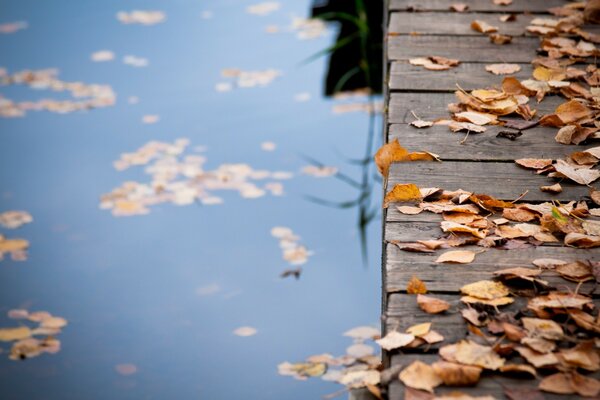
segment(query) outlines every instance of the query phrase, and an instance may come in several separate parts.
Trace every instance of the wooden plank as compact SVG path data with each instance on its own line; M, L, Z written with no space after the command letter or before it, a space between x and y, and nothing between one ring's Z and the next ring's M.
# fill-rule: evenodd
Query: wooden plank
M388 111L388 124L407 124L416 119L410 111L414 111L421 119L430 120L450 117L447 108L448 104L457 102L456 96L452 93L425 93L403 92L395 92L390 95ZM534 99L530 100L530 107L537 110L539 115L551 113L561 104L568 101L561 96L546 96L542 103L537 103ZM494 83L498 84L502 78L490 74L489 77Z
M448 70L440 71L432 71L419 66L412 65L407 62L392 62L390 71L389 82L389 87L391 91L399 90L406 91L427 91L440 92L457 90L457 84L465 90L470 90L491 87L500 87L503 78L491 74L485 70L485 64L471 63L462 63L455 67ZM530 79L532 75L532 66L529 64L521 64L522 70L511 76L515 76L520 80Z
M488 126L486 132L479 134L472 134L465 140L465 133L452 133L447 126L435 126L425 129L419 129L412 126L395 124L389 127L389 141L398 138L400 143L410 151L428 151L439 155L442 160L473 160L510 161L521 158L549 158L553 159L564 158L575 151L579 151L598 146L598 142L582 146L569 146L558 143L553 139L558 129L543 127L538 127L524 131L522 136L515 141L497 137L498 133L508 129L498 126Z
M391 165L388 186L390 191L396 183L414 183L421 188L432 187L439 187L449 190L463 189L471 192L487 194L505 200L514 200L528 190L527 194L523 197L523 201L544 201L555 200L564 201L577 200L589 194L589 187L573 183L566 179L561 182L563 192L555 195L540 191L539 186L551 184L557 180L546 176L538 175L513 163L485 162L463 162L447 161L445 162L421 162L395 163Z
M516 21L504 23L498 20L498 15L486 13L452 13L420 12L416 13L410 12L391 12L388 29L388 34L425 34L448 35L461 35L482 36L483 34L474 30L470 27L471 21L478 20L484 21L498 28L498 33L516 36L538 36L526 32L526 28L529 24L531 20L539 16L533 15L519 15ZM600 32L600 26L596 25L584 25L583 29L589 32L596 33Z
M387 210L387 222L410 223L419 223L421 224L426 223L430 223L439 224L443 220L441 215L429 212L423 212L419 214L415 215L410 215L404 214L399 212L396 205L391 205ZM502 213L497 213L488 217L490 219L500 218ZM590 220L600 221L600 217L591 216L585 219Z
M392 61L405 60L416 57L439 56L458 59L462 62L497 63L501 62L518 63L530 63L536 55L536 50L539 46L539 39L532 37L515 37L510 45L493 45L487 36L410 36L404 35L402 36L389 36L388 41L388 59Z
M481 379L475 387L448 387L440 386L435 389L435 394L439 396L451 394L458 391L471 396L492 396L497 400L504 400L508 399L504 393L505 388L512 389L532 389L537 388L541 379L548 375L547 373L541 375L535 379L516 379L507 377L497 374L483 374ZM395 366L398 365L407 366L414 361L418 360L428 364L432 364L441 358L435 354L395 354L391 360L391 365ZM405 386L399 380L395 380L389 385L388 400L405 400L404 393ZM567 396L543 392L543 398L547 400L587 399L576 395L569 395ZM521 363L524 361L519 357L514 357L510 359L510 363ZM600 377L599 372L588 375L597 379Z
M490 0L462 0L459 2L469 5L468 11L476 11L502 13L509 12L526 12L545 13L549 7L559 7L565 4L564 0L516 0L508 6L502 6L496 5ZM452 2L447 0L390 0L389 9L393 11L409 11L413 10L424 11L448 11Z
M416 276L425 283L430 292L459 292L461 287L468 283L493 278L493 272L506 268L525 267L536 268L531 262L536 259L543 258L553 258L571 262L579 260L600 259L600 249L576 249L565 247L544 246L533 248L514 250L485 249L486 251L476 255L475 260L469 264L446 264L434 263L438 256L444 252L457 249L443 249L433 253L419 253L403 251L391 243L386 245L387 262L385 271L386 275L385 289L386 293L405 292L406 287L412 276ZM547 281L549 285L558 289L576 291L577 283L566 280L553 271L544 271L540 279ZM596 285L592 282L587 282L579 289L579 293L590 293ZM484 249L476 246L460 247L460 250L471 250L479 253ZM400 229L402 224L387 224L398 225Z

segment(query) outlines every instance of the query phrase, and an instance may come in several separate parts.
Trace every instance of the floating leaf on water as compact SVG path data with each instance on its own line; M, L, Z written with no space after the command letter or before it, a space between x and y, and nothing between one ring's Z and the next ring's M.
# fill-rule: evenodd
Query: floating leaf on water
M127 363L123 364L117 364L115 367L115 371L121 375L128 376L137 373L138 369L136 365L134 364Z
M248 326L244 326L236 329L233 332L234 335L242 337L246 337L253 336L257 334L257 330L255 328Z
M380 329L369 326L359 326L346 331L343 335L354 339L363 341L369 339L374 339L380 337Z
M0 328L0 341L4 341L7 342L19 340L31 337L31 329L25 326L20 327L10 328Z
M166 19L166 15L163 11L145 10L134 10L130 12L121 11L117 13L117 18L121 23L126 24L133 24L152 25L157 24L162 22Z

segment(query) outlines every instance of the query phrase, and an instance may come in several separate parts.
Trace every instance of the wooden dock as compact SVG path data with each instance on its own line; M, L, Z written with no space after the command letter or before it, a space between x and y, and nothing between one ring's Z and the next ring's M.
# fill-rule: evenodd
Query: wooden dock
M599 140L576 146L557 143L554 139L558 128L539 126L526 130L514 141L496 135L507 128L499 125L486 126L487 132L476 134L452 133L447 126L437 125L424 129L418 129L408 124L416 117L429 121L450 117L447 106L456 101L454 92L459 87L466 91L499 86L504 78L485 71L485 64L513 63L521 65L521 71L512 75L521 80L531 78L533 68L531 62L538 54L541 38L525 31L532 19L554 17L547 13L548 8L565 6L566 2L561 0L515 0L507 6L495 5L492 0L460 0L469 6L466 12L451 12L448 7L454 2L443 0L388 0L386 50L387 64L385 122L385 143L397 140L410 151L427 151L439 155L443 162L407 162L391 164L386 193L397 183L414 183L420 188L435 187L486 194L509 202L519 198L529 203L580 201L590 195L590 187L562 180L563 193L554 194L543 192L538 187L553 184L552 179L519 166L513 161L525 158L563 159L573 152L599 146ZM402 251L390 241L409 242L439 238L444 234L440 228L441 215L423 212L417 215L402 214L393 203L384 213L383 264L383 306L382 315L384 334L394 330L401 332L416 324L432 321L432 328L444 336L442 342L416 348L384 351L384 367L406 366L416 359L431 364L440 358L436 351L442 346L458 342L468 337L469 329L461 314L460 287L472 282L494 279L493 272L504 268L533 267L531 260L545 258L567 260L600 260L600 248L579 249L556 243L511 250L490 248L478 254L474 262L467 264L442 264L434 262L441 252L426 253ZM436 387L436 396L458 391L473 396L491 395L496 399L508 399L505 389L535 389L545 373L534 379L514 379L502 374L484 372L478 384L472 387ZM429 295L450 302L452 308L441 314L427 314L418 307L415 294L407 294L407 283L414 276L425 282ZM593 293L596 283L592 280L579 285L550 272L542 277L553 287L590 294L598 307L598 291ZM460 60L460 65L444 71L432 71L408 63L409 58L439 56ZM501 33L515 36L509 45L494 45L486 35L472 30L470 25L473 20L482 20L499 27ZM551 94L538 104L532 98L531 107L537 109L538 115L552 114L557 106L569 99ZM396 378L387 387L388 398L393 400L404 399L406 386ZM526 309L527 298L516 298L515 303L500 310L513 311ZM518 14L515 22L499 22L499 15ZM576 396L563 396L543 392L544 398L580 398ZM511 362L526 363L518 355L509 357ZM598 24L585 29L598 34ZM457 248L479 251L481 247L469 246Z

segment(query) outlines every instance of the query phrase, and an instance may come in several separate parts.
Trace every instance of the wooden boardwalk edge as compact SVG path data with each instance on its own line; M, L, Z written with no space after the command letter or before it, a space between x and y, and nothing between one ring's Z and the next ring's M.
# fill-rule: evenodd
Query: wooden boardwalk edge
M519 198L532 203L589 199L590 188L562 179L563 192L555 196L542 191L538 188L559 181L517 166L513 161L520 158L564 158L573 152L599 146L598 142L577 146L561 145L554 140L557 129L539 126L522 131L523 135L514 141L496 136L505 129L501 126L486 126L486 132L465 137L465 133L453 133L443 124L419 130L410 124L416 117L429 121L449 118L448 104L456 101L457 84L464 90L498 87L504 78L485 71L485 65L502 62L519 64L522 70L513 75L519 80L530 79L533 71L531 63L540 45L540 38L523 31L533 18L550 18L547 8L564 6L564 0L514 0L510 6L495 6L491 0L460 0L470 6L467 13L451 13L448 0L386 0L384 51L384 87L383 142L388 143L396 139L411 152L426 151L440 155L442 162L413 162L392 164L388 179L384 184L384 194L397 183L413 183L420 187L439 187L450 190L464 189L471 192L488 194L507 201ZM435 351L441 346L457 342L465 338L468 332L466 324L459 311L460 288L468 283L493 278L493 272L503 268L531 267L530 261L539 258L554 258L568 260L600 260L600 249L574 249L556 242L517 250L486 249L470 264L439 264L434 261L441 253L420 253L401 251L394 241L408 242L438 238L443 234L440 228L441 215L424 212L418 215L401 214L393 204L382 212L382 334L395 330L402 332L413 325L432 321L432 328L446 337L442 343L430 345L424 349L404 349L400 351L383 351L384 368L407 365L416 360L430 364L440 359ZM439 396L459 391L471 396L493 395L497 400L506 399L505 388L535 388L540 380L517 380L485 372L479 384L473 387L437 387L434 392ZM422 280L432 295L449 302L452 308L447 312L435 315L423 313L416 304L416 296L407 294L406 287L413 275ZM551 286L560 290L590 294L596 307L600 307L600 295L593 280L582 284L567 281L555 273L544 273L542 277ZM501 27L501 33L515 35L512 44L504 46L492 45L487 37L472 30L469 23L476 18ZM408 63L409 58L437 56L460 59L460 65L445 71L432 71ZM534 99L530 104L541 115L550 114L567 99L551 95L537 105ZM386 387L388 400L403 400L406 386L396 379ZM515 303L502 311L516 311L526 308L526 299L516 297ZM521 13L513 23L504 24L497 18L508 13ZM542 392L545 399L583 398L576 396L563 396ZM600 33L599 25L585 27L589 32ZM469 246L458 249L480 251L481 247ZM527 363L517 355L510 362ZM598 379L600 374L596 372L592 376Z

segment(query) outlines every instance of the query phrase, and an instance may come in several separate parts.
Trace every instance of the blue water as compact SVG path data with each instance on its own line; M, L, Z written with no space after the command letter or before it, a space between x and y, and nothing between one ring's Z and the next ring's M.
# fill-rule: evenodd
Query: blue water
M9 309L47 310L70 321L60 336L62 351L19 362L7 359L8 343L0 343L0 399L316 399L341 387L315 379L304 382L277 375L277 365L284 361L295 362L317 353L343 354L350 341L340 334L357 325L379 325L379 219L368 227L369 266L362 265L356 209L332 209L306 200L305 194L338 201L357 197L357 190L334 178L316 178L300 174L305 154L359 179L361 169L345 162L344 156L362 158L368 123L366 113L332 114L333 101L320 97L325 58L303 65L302 60L333 43L334 31L316 40L299 41L293 33L265 34L265 25L288 26L290 14L307 17L309 1L282 1L281 9L265 17L246 14L245 7L259 1L200 0L142 1L92 0L66 1L1 0L0 23L27 20L28 29L0 36L0 65L12 72L24 69L59 68L61 80L109 84L118 95L116 106L64 115L31 111L24 118L0 119L0 210L28 210L35 221L17 230L0 232L31 241L27 262L0 261L0 328L17 324L5 316ZM207 146L208 167L214 168L223 163L246 163L257 169L293 171L296 177L284 182L286 196L243 199L235 193L226 195L224 204L210 207L158 205L148 215L117 218L98 207L100 196L127 180L142 177L136 170L117 172L111 165L124 152L132 152L150 140L173 141L181 136L190 139L192 146ZM300 280L278 278L286 266L271 227L290 226L313 253ZM234 67L249 70L279 69L284 74L267 87L217 93L213 86L222 81L220 69ZM152 26L122 25L114 16L119 10L158 9L168 14L166 22ZM0 93L17 100L40 98L40 93L24 87L0 87ZM107 48L117 54L116 61L101 63L90 62L90 53ZM119 61L126 53L150 59L147 68L132 68ZM122 363L136 364L138 373L122 377L113 368ZM258 329L256 336L238 337L231 332L244 324ZM211 296L197 296L196 288L215 283L222 289ZM161 120L152 126L140 123L144 114L159 114ZM262 152L260 143L269 140L278 144L275 152ZM294 102L294 94L310 92L310 102ZM139 96L139 105L128 104L128 96ZM201 19L202 11L213 11L213 19Z

